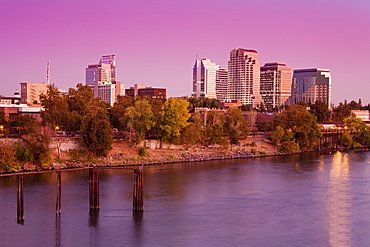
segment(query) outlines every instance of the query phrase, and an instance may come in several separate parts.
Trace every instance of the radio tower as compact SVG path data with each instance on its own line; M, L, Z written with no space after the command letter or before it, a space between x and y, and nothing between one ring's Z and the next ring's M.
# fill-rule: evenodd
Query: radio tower
M47 83L50 84L50 59L48 59L47 65L47 69L46 73Z

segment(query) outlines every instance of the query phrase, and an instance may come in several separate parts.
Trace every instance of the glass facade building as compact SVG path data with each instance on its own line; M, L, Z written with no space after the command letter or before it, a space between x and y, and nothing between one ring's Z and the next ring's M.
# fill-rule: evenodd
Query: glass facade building
M303 101L307 103L312 104L316 101L320 101L326 103L331 108L331 75L329 69L312 68L310 69L304 69L294 70L292 83L291 90L292 94L290 98L290 103L293 104Z
M98 81L107 82L112 82L116 80L116 74L115 76L116 66L116 56L114 55L105 55L107 56L102 56L98 64L90 65L86 69L86 85L90 86L94 86L95 82L100 82Z
M193 70L193 88L192 97L199 97L216 98L216 76L218 69L219 71L220 66L214 63L209 59L197 59L194 65Z

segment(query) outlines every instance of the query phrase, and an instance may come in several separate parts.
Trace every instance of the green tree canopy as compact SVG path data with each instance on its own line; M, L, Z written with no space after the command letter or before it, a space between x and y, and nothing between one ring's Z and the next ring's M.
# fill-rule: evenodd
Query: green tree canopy
M218 111L212 110L208 112L207 116L205 132L207 141L211 144L227 145L227 140L225 136L224 135L225 117L223 113L222 113Z
M185 100L180 99L176 98L169 98L164 104L163 114L161 118L160 127L161 135L161 139L165 141L172 142L179 136L182 129L188 125L187 120L189 119L190 115L187 108L189 103Z
M70 113L67 98L60 94L59 90L53 85L49 85L48 88L47 93L40 96L41 103L44 109L41 113L41 116L43 120L44 125L50 125L50 127L54 129L58 125L61 129L65 129L68 123L69 118L68 116Z
M284 130L288 130L294 134L294 138L299 145L300 149L311 149L315 147L318 143L320 138L321 138L322 134L316 121L316 117L314 115L307 111L306 106L297 104L293 105L289 105L289 107L278 115L276 117L274 121L275 128L280 125Z
M321 123L322 122L329 121L331 113L330 112L327 104L321 101L316 101L315 103L310 106L310 112L316 116L317 117L317 121Z
M349 129L352 137L350 146L352 147L356 147L362 145L370 145L370 130L366 123L364 122L359 118L357 118L353 116L344 119L345 126Z
M101 107L91 107L84 116L82 120L81 127L81 133L80 133L82 140L82 144L84 148L92 154L98 156L106 156L111 149L111 145L113 141L111 135L111 129L109 120L107 114L106 109Z
M225 126L226 133L228 134L230 141L231 144L239 144L240 139L244 139L247 138L248 134L248 124L243 118L241 109L237 108L229 108L226 114L225 125Z
M150 104L147 100L143 99L144 100L139 100L134 103L134 106L128 107L126 110L125 117L127 122L130 123L130 126L135 129L136 135L136 143L138 144L142 141L144 140L146 132L150 130L154 125L155 123L153 119L154 115Z
M189 112L194 112L195 108L197 107L213 109L218 109L222 108L222 104L221 101L213 98L201 97L189 97L191 98L187 98L187 100L189 103L188 108Z
M332 119L334 121L342 121L346 118L351 116L351 109L349 105L345 102L344 105L341 101L338 106L333 108L333 112Z
M195 144L202 143L204 140L204 131L203 120L201 117L199 112L197 112L191 117L190 122L183 130L181 134L181 143L194 145Z

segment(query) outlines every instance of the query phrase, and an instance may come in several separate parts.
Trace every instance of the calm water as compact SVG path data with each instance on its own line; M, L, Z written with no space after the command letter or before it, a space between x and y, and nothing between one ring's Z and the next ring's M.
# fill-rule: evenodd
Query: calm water
M338 153L331 155L306 154L293 156L177 164L145 167L144 172L144 214L134 217L131 211L132 203L132 188L133 172L128 170L100 170L100 195L101 209L97 215L90 215L88 201L88 171L62 172L62 213L59 219L55 215L56 174L25 175L25 225L16 224L16 177L0 177L0 246L370 246L370 152L364 153Z

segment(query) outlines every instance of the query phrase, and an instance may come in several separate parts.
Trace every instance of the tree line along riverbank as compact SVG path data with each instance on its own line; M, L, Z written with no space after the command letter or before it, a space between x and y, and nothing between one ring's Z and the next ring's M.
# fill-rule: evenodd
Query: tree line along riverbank
M79 84L76 89L69 89L68 94L60 94L59 90L51 84L46 95L40 95L42 109L39 119L29 114L6 118L4 114L0 114L0 132L2 139L0 147L0 172L11 172L29 170L57 169L71 166L102 165L121 165L148 164L258 156L295 153L302 151L365 147L370 145L370 132L368 127L362 120L347 114L348 110L337 112L333 116L341 116L343 129L326 131L316 121L328 112L327 106L317 102L309 107L303 102L287 106L281 112L271 115L274 119L256 125L257 110L246 107L231 107L227 109L219 109L218 100L190 98L186 99L170 98L164 102L154 99L143 97L117 96L117 100L112 107L92 94L91 88ZM70 139L54 138L61 132ZM14 134L20 139L5 138ZM267 134L255 136L257 130ZM152 141L158 142L153 149ZM73 146L64 148L67 144Z

